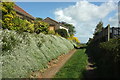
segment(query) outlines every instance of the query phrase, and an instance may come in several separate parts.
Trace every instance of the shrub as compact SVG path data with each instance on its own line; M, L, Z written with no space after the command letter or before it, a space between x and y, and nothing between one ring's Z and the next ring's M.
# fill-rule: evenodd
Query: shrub
M96 64L98 73L100 73L97 75L104 77L111 78L109 77L114 78L119 78L120 71L119 66L120 68L120 49L119 45L120 47L119 41L120 43L120 39L111 39L111 40L107 42L97 43L96 43L92 41L92 42L88 44L87 51L87 52L92 58Z
M68 34L66 30L64 29L59 29L55 31L57 33L63 37L66 38L68 37Z
M30 33L34 32L34 24L33 24L26 20L23 20L18 17L17 16L15 11L13 10L14 4L13 2L2 2L2 6L3 4L2 9L2 28L5 29L13 30L21 32L25 32L23 31L27 32L31 32Z
M18 17L17 17L13 19L14 25L13 24L13 29L11 29L17 31L22 32L28 32L33 33L34 31L34 24L33 24L26 20L23 20Z
M34 25L35 31L37 34L42 33L40 32L44 33L48 33L48 30L49 24L42 21L35 21Z
M49 29L48 34L53 34L54 36L55 32L54 30L50 30Z
M14 10L13 9L14 3L12 2L8 3L10 2L2 2L2 28L4 29L8 29L12 30L13 28L14 23L13 22L12 20L16 17L16 14Z
M35 71L42 70L42 69L47 67L47 63L51 60L57 58L59 55L67 53L69 50L73 49L73 46L71 42L64 38L55 36L53 35L46 35L41 33L39 34L32 34L24 32L22 33L18 33L14 31L4 30L3 29L1 34L0 32L1 37L3 37L2 46L3 44L2 54L1 52L2 56L2 77L5 78L29 78L30 74Z
M77 37L74 37L74 35L70 35L72 36L68 37L68 40L71 40L76 43L79 44L80 42Z

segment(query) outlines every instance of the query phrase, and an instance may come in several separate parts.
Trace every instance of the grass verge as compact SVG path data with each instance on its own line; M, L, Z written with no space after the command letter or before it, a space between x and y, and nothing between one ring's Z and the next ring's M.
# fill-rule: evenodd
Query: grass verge
M86 54L85 53L85 49L80 49L78 50L74 53L74 54L66 63L55 76L54 78L76 78L81 79L83 77L83 73L86 67L88 58Z

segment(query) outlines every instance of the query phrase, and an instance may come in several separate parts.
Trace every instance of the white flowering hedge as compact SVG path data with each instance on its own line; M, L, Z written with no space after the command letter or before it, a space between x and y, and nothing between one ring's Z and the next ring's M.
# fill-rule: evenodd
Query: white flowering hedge
M51 60L57 58L59 55L67 53L69 50L73 49L73 47L72 43L64 38L51 35L39 34L31 33L33 34L27 33L18 33L14 31L4 30L2 31L1 29L2 33L0 34L2 37L2 42L0 44L2 44L2 54L1 52L2 58L2 77L5 78L22 78L29 77L29 76L31 72L46 68L47 67L47 63Z

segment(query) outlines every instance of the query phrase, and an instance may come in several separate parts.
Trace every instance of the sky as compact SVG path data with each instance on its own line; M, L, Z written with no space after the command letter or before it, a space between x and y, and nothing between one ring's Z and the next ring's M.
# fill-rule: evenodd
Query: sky
M112 1L104 2L94 2L83 1L79 1L75 2L16 2L16 4L20 6L23 9L30 14L35 17L39 17L45 19L43 18L49 17L59 22L61 21L65 21L66 22L74 25L75 27L76 32L75 36L79 39L81 43L85 43L89 40L88 39L92 37L94 32L95 28L99 21L103 21L105 27L106 27L108 23L109 25L110 23L111 27L118 27L118 5L117 3Z
M64 9L65 8L72 5L75 5L75 2L16 2L17 6L18 5L23 9L30 14L35 17L39 17L43 18L43 19L47 17L51 17L51 18L55 19L55 14L54 13L58 7L59 8Z

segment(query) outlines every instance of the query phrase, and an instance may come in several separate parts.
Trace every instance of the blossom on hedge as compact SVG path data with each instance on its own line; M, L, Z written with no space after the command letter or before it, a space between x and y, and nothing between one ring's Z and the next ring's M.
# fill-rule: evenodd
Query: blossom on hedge
M2 42L4 43L0 43L0 44L4 45L2 47L3 49L1 50L3 50L1 54L3 55L3 69L2 74L3 78L9 78L7 77L16 78L21 78L28 77L29 74L34 71L41 70L46 67L47 67L47 63L51 60L57 58L59 55L67 53L70 50L74 48L72 43L68 40L62 37L60 37L52 35L46 35L41 33L39 34L31 34L26 32L20 33L14 32L16 31L2 30L2 36L0 32L1 37L3 37Z

